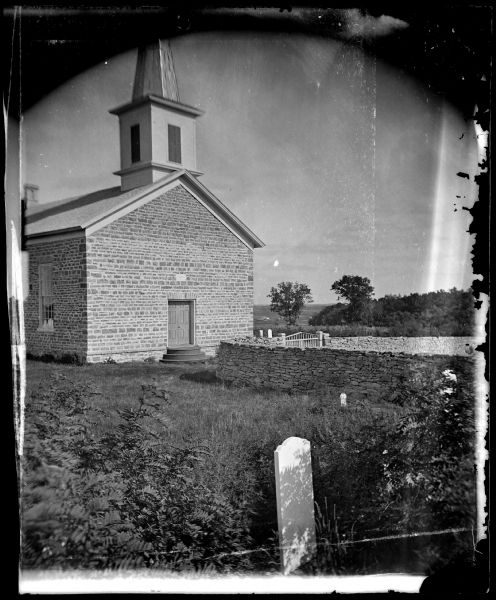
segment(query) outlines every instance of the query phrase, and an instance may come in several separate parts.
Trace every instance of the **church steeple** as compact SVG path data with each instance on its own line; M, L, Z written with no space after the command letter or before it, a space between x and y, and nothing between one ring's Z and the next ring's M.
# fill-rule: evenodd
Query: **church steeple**
M170 43L159 41L139 49L137 59L132 98L131 102L110 111L119 116L120 134L121 169L115 173L121 176L121 187L124 191L154 182L173 171L186 169L197 175L202 174L196 170L196 118L204 112L180 102Z
M133 100L137 100L148 95L153 95L165 98L176 102L180 102L179 95L172 54L169 42L164 43L160 40L149 46L139 48L132 96Z

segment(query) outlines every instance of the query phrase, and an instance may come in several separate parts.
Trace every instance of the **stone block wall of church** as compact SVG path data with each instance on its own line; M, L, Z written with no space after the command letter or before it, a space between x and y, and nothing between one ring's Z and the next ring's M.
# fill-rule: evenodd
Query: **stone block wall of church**
M220 341L239 336L251 335L253 324L253 251L248 248L182 186L178 185L147 204L136 209L87 237L88 311L88 362L99 362L111 357L115 360L135 360L150 357L161 358L167 348L168 316L168 299L193 299L195 306L195 342L209 354L213 354Z
M59 358L65 354L75 353L84 358L86 354L87 328L86 315L86 247L85 240L83 236L77 238L61 239L54 241L32 243L28 248L29 291L24 304L24 312L26 343L26 351L34 356L51 354ZM40 325L40 298L39 265L52 265L53 280L54 318L53 330L43 329Z

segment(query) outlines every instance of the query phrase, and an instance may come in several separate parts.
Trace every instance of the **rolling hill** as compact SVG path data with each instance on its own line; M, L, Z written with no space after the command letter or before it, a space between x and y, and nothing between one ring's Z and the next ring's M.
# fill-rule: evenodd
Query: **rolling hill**
M262 329L266 330L270 328L275 334L277 329L285 330L285 321L277 313L271 312L268 305L254 305L254 329L257 330ZM305 306L304 307L298 321L298 325L307 325L310 318L320 312L328 304L319 304L313 303Z

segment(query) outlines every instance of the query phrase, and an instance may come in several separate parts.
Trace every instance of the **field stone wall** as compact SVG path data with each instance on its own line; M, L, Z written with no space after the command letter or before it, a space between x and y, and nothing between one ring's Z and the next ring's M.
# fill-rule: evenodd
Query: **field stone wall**
M394 353L444 355L463 355L467 354L467 349L477 347L477 340L473 337L461 337L450 336L392 337L363 336L349 337L332 337L325 335L325 345L330 348L346 350L388 352Z
M366 397L372 400L386 400L401 386L407 381L433 367L441 373L444 369L452 369L456 374L459 382L472 390L474 369L474 360L473 356L441 355L416 355L358 351L326 348L312 349L244 345L240 343L221 342L218 353L217 377L225 382L259 388L298 392L327 391L335 395L345 392L350 400Z

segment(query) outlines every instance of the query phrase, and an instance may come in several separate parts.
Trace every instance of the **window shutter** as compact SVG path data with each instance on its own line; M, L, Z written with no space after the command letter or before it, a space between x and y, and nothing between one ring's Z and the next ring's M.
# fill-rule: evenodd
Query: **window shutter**
M53 287L53 272L52 265L40 265L39 269L40 311L40 326L44 327L53 328L54 310Z
M130 130L131 138L131 163L140 162L140 128L138 124L131 126Z
M168 139L169 161L176 163L181 163L181 131L179 127L174 125L168 124Z
M52 265L40 265L40 291L42 297L51 296L53 295L52 272Z

